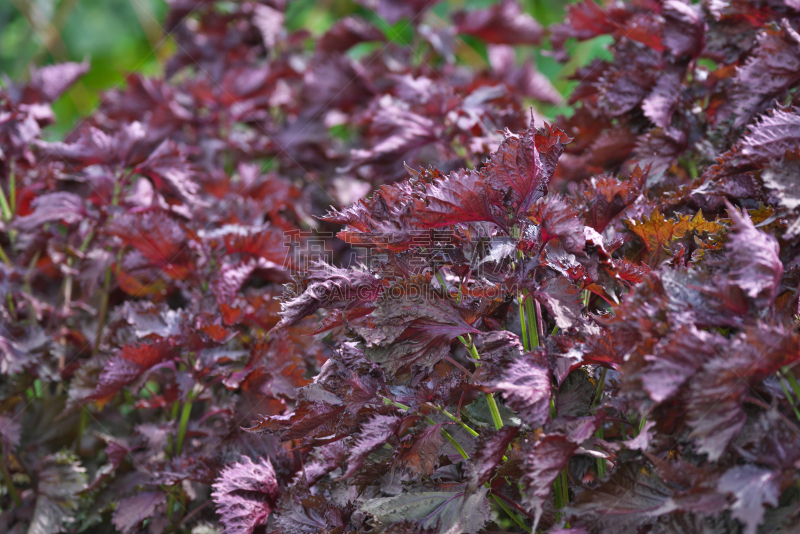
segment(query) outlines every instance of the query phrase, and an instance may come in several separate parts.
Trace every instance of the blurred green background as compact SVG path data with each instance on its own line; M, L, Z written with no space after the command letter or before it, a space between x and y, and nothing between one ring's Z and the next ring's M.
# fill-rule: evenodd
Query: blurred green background
M161 25L168 9L166 0L0 0L0 71L4 78L19 80L27 77L30 66L56 62L90 60L91 71L53 106L59 122L45 135L50 138L61 137L82 116L89 114L97 106L102 90L122 85L127 74L136 71L151 75L161 75L163 63L175 49L175 45L164 32ZM410 30L405 20L390 26L374 14L350 0L289 0L285 23L289 29L307 28L313 35L319 35L332 25L335 20L349 14L360 14L382 28L388 39L405 45L409 40ZM539 49L531 47L523 53L535 55L539 70L549 77L565 97L575 83L565 79L579 66L585 64L593 58L607 54L603 39L574 46L574 58L566 65L558 64ZM521 0L522 6L544 26L561 21L564 15L565 2L561 0ZM438 22L449 20L448 12L458 9L470 9L490 6L495 0L447 0L436 5L428 15ZM485 47L468 38L460 43L457 60L478 67L485 62ZM568 107L548 107L544 113L551 117L559 113L569 113Z

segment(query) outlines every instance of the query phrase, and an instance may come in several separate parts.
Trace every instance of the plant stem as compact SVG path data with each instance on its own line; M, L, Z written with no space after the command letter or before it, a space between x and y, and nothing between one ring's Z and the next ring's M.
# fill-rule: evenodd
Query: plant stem
M1 442L0 444L0 470L2 470L3 479L5 482L9 493L16 507L21 509L22 505L22 501L14 485L6 464L6 455Z
M795 404L794 400L790 393L788 388L780 372L776 373L780 384L792 408L797 419L800 421L800 412Z
M0 259L9 266L13 268L13 265L3 248L0 245Z
M591 407L593 408L598 405L602 395L604 388L607 370L604 366L601 371L600 379L598 383L596 391Z
M537 325L538 321L537 315L534 306L533 300L529 293L524 296L526 315L528 319L527 324L528 328L529 350L539 346L539 338Z
M512 520L519 526L527 532L531 534L532 529L523 522L508 506L497 494L492 493L491 496L495 501Z
M487 401L495 429L500 430L503 426L502 419L495 399L492 393L485 393L485 397ZM481 359L470 336L466 341L463 336L459 336L459 339L466 348L471 357L476 360L476 367L480 365L477 361Z
M191 413L192 403L191 397L188 397L183 406L180 418L178 434L177 438L176 455L177 456L181 454L189 418Z
M463 422L463 421L452 414L445 409L431 404L428 405L430 406L450 419L454 422L458 424L473 437L478 437L479 435L476 431Z
M800 385L795 377L791 372L788 366L784 366L781 371L784 377L789 383L796 396L800 399Z
M448 355L445 359L446 361L460 370L468 377L471 379L473 375L471 372L459 363L449 356Z
M101 337L108 309L109 295L112 272L111 265L106 269L98 316L98 323L95 342L92 353L93 355L98 352L101 340ZM114 182L114 189L112 199L112 206L118 206L120 189L121 189L119 181ZM110 246L107 246L105 250L110 251ZM120 255L122 249L120 249ZM119 261L119 253L118 258Z
M9 203L10 211L11 215L14 215L16 211L16 180L14 171L12 165L9 177Z
M527 323L526 319L524 301L524 299L521 295L518 297L519 301L519 311L521 327L522 339L523 346L526 351L529 351L531 347L530 346L527 335Z
M105 318L107 313L109 298L109 293L111 281L111 267L109 266L106 270L103 288L98 315L98 322L95 343L93 350L93 355L98 352L100 344L102 332L104 328Z
M493 499L509 516L516 523L527 532L531 532L531 529L511 510L508 507L502 499L492 494ZM469 460L469 455L452 436L446 430L442 429L441 433L445 440L447 440L465 460ZM435 409L444 414L452 420L458 423L473 436L478 436L476 432L444 409L431 405ZM405 411L410 411L410 407L392 400L386 397L382 397L384 404L394 406ZM436 425L435 421L426 416L424 418L430 425ZM490 488L488 482L483 486Z
M601 371L601 375L597 387L596 393L592 403L592 407L595 407L599 402L601 398L605 383L607 369L604 367ZM607 462L605 458L597 458L597 473L600 478L604 477L607 471ZM594 434L595 438L604 439L604 430L601 422L600 426Z

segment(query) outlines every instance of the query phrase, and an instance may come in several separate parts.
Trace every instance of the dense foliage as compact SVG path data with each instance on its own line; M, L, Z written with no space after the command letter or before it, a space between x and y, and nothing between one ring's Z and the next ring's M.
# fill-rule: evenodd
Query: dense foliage
M391 28L413 28L413 42L401 47L365 17L339 19L313 46L306 31L285 29L283 1L223 3L172 1L166 25L178 44L163 80L134 74L61 142L43 142L41 130L55 121L50 104L89 68L77 62L39 68L26 83L8 81L0 94L0 246L0 467L0 531L18 533L69 532L369 533L588 532L795 532L800 521L800 408L798 312L800 281L800 4L796 0L580 2L569 6L565 22L544 29L513 0L451 14L448 26L422 24L431 1L363 0ZM568 63L575 43L599 37L609 38L611 55L579 69L570 99L575 112L548 125L531 112L526 99L556 105L562 97L530 61L518 62L514 45L546 43L555 58ZM470 70L454 57L457 38L483 46L491 68Z

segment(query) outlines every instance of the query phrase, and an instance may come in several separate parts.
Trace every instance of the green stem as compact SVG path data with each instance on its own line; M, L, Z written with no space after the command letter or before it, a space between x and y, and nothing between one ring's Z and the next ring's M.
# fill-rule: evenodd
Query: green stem
M29 264L28 269L23 280L23 288L26 293L33 294L32 286L31 284L35 269L41 255L41 251L39 250L34 255ZM36 311L33 306L33 304L29 302L28 307L30 318L33 324L38 324L38 319L36 316Z
M519 311L521 327L522 339L522 344L526 351L529 351L531 347L528 341L527 332L527 324L525 312L524 300L521 295L518 297L519 301Z
M503 500L496 495L492 494L491 496L494 500L513 521L524 530L529 533L533 532L532 531L531 527L527 526L508 506Z
M560 473L556 478L553 485L554 499L554 504L556 509L561 509L564 507L563 496L561 489L561 478ZM560 517L560 513L556 512L556 521L558 521Z
M6 458L2 443L0 443L0 470L2 470L3 479L5 482L9 493L16 507L21 509L22 505L22 501L15 487L11 476L6 465Z
M451 444L464 459L469 459L469 457L465 450L461 447L459 443L446 431L443 428L441 431L442 436ZM426 421L430 423L435 425L435 422L429 418L425 417Z
M638 426L637 435L641 433L645 427L646 423L646 413L642 413Z
M434 405L429 405L450 419L454 422L458 424L473 437L478 437L479 435L476 431L463 422L463 421L452 414L445 409Z
M501 499L494 495L492 495L495 501L511 518L516 523L527 532L531 532L531 530ZM445 440L447 440L465 460L469 460L469 455L451 434L442 428L441 433ZM458 423L473 436L478 436L476 432L444 409L433 406L437 411L442 413L452 420ZM386 397L382 397L384 404L394 406L405 411L410 411L410 407L401 403L392 400ZM435 421L426 416L424 419L431 425L436 425ZM483 485L490 489L488 482Z
M109 295L111 283L112 270L109 265L106 270L98 317L98 323L95 344L92 353L93 355L97 353L100 345L102 332L105 325L105 321L108 309ZM114 184L114 189L112 197L112 206L117 206L121 188L118 179ZM112 249L108 245L105 250L109 251ZM118 267L119 265L119 253L118 255Z
M525 296L526 315L528 319L528 337L530 345L530 349L537 347L539 347L539 338L537 325L538 317L535 310L533 301L529 294Z
M9 199L10 211L12 215L16 213L16 183L15 174L12 167L9 177Z
M485 393L485 397L487 401L495 429L500 430L503 426L502 419L495 399L492 393ZM471 338L466 339L462 336L459 336L460 341L463 343L470 355L474 360L478 361L480 360L480 356ZM476 363L476 367L480 365L477 361Z
M797 419L800 421L800 412L796 406L793 398L790 393L788 388L780 372L776 373L780 384L792 408Z
M593 408L598 405L602 395L604 388L607 370L604 366L601 371L601 375L591 407Z
M783 375L789 383L796 396L800 399L800 385L795 377L791 372L788 366L784 366L781 371Z
M181 454L187 427L191 412L192 402L188 397L183 406L180 418L178 434L177 438L176 455L177 456Z
M485 393L485 395L490 411L494 425L496 430L500 430L503 426L502 418L501 418L497 404L492 393Z
M0 259L9 266L13 268L13 265L3 248L0 245Z
M599 478L603 478L607 471L607 463L605 458L597 458L597 474ZM602 424L595 433L594 436L600 439L604 439L604 432Z
M596 392L592 404L592 408L599 404L604 388L607 370L604 366L601 371L600 379L598 383ZM597 458L597 473L600 478L604 477L607 471L607 462L605 458ZM604 439L604 430L601 422L600 426L594 435L600 439Z
M12 217L12 212L9 204L6 199L5 194L1 189L0 191L0 208L2 212L3 219L6 221L10 221Z

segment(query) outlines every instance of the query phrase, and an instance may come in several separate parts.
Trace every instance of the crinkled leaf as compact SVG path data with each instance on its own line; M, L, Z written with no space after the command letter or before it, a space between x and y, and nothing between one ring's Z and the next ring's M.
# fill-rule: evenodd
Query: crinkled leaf
M369 454L385 444L391 437L396 435L400 424L402 420L396 416L382 415L376 415L368 421L361 425L358 436L353 441L350 447L350 451L347 462L347 469L342 478L348 478L354 475L367 458Z
M561 197L557 195L553 195L541 200L535 204L528 218L539 225L541 239L543 244L555 238L559 239L564 249L569 253L578 254L582 252L585 244L584 225L578 216L578 212L573 208Z
M720 477L717 487L721 492L732 494L736 499L731 508L731 515L745 525L744 534L755 534L759 525L763 522L764 517L765 505L776 507L781 493L780 480L780 473L758 467L751 464L732 467Z
M441 434L443 424L429 425L411 439L414 441L409 446L404 443L402 450L395 463L395 465L410 472L414 475L419 476L431 476L438 465L439 455L445 440Z
M108 360L101 374L95 391L89 398L102 401L108 399L117 393L120 389L134 381L150 368L167 360L172 356L173 351L168 343L159 340L159 342L128 345L122 348Z
M800 36L787 20L783 19L779 28L766 27L758 36L756 49L749 59L737 70L730 96L732 112L735 116L734 125L739 127L748 123L753 115L761 111L772 99L781 95L800 79Z
M668 487L653 473L646 466L633 463L625 463L615 470L609 479L603 482L597 488L579 493L569 507L567 513L582 524L591 525L596 529L612 529L617 532L638 532L639 528L654 523L657 519L650 514L668 500L672 493Z
M522 482L525 486L525 503L527 507L534 515L534 529L542 516L544 503L550 498L553 483L567 464L570 458L579 446L563 435L550 435L545 437L532 446L525 458L523 467L525 475Z
M390 289L387 294L392 296L381 298L374 312L353 328L366 340L367 354L389 374L395 375L403 371L409 371L413 367L430 368L446 356L450 350L450 342L460 335L479 332L466 322L451 301L413 291L415 287L411 287L407 293L399 298L394 297L395 292Z
M213 486L214 490L212 494L225 534L252 534L258 526L265 525L270 514L275 510L279 491L275 472L269 458L260 458L254 463L249 457L243 456L240 461L230 465L221 471Z
M581 184L580 195L584 200L586 207L585 212L585 223L599 232L603 232L612 221L638 198L648 175L649 169L642 170L638 165L627 180L604 176L592 179Z
M35 210L31 214L16 220L13 225L20 230L28 232L46 223L62 221L67 224L73 224L86 218L87 214L82 198L76 194L65 192L56 192L43 195L35 199L31 206Z
M729 246L729 253L733 267L730 275L733 283L739 287L751 298L755 299L760 305L765 306L771 304L775 297L783 274L783 265L779 257L780 247L776 239L772 236L755 228L751 219L746 213L741 213L730 205L729 213L733 222L733 229Z
M77 458L63 451L45 458L37 477L37 491L36 504L27 534L52 534L65 531L76 519L74 515L77 511L79 506L79 494L86 486L87 478L84 469L80 464Z
M494 387L501 392L509 407L516 411L524 422L534 428L542 426L549 419L551 390L550 371L545 362L528 357L516 361L504 372L500 380Z
M377 278L371 273L365 270L347 270L326 264L319 264L306 275L306 286L302 293L287 301L282 303L281 320L275 328L279 329L288 327L298 323L301 319L313 313L320 308L329 309L338 309L358 306L377 299L382 291L382 286Z
M485 43L506 44L538 44L542 37L543 31L540 25L529 14L522 12L520 5L516 0L502 0L498 3L486 9L455 13L453 18L456 25L458 33L480 37Z
M438 534L476 534L491 518L491 510L486 494L488 490L484 488L471 495L466 495L463 491L407 492L396 496L369 500L360 505L360 510L373 516L379 525L387 526L393 523L406 520L420 521L422 527L437 527Z
M153 492L140 492L133 496L121 500L116 506L113 517L113 521L114 525L119 532L123 534L131 534L138 531L143 521L152 517L157 513L157 509L166 503L166 495L160 491Z
M542 287L534 292L533 297L545 306L555 320L557 326L561 329L566 329L570 328L579 322L581 316L582 304L580 300L580 292L568 279L560 277L550 278L543 282Z
M520 430L516 427L505 426L498 431L489 433L480 437L477 446L475 455L471 457L467 468L468 476L467 492L474 492L485 482L489 480L494 470L500 463L507 452L509 445Z

